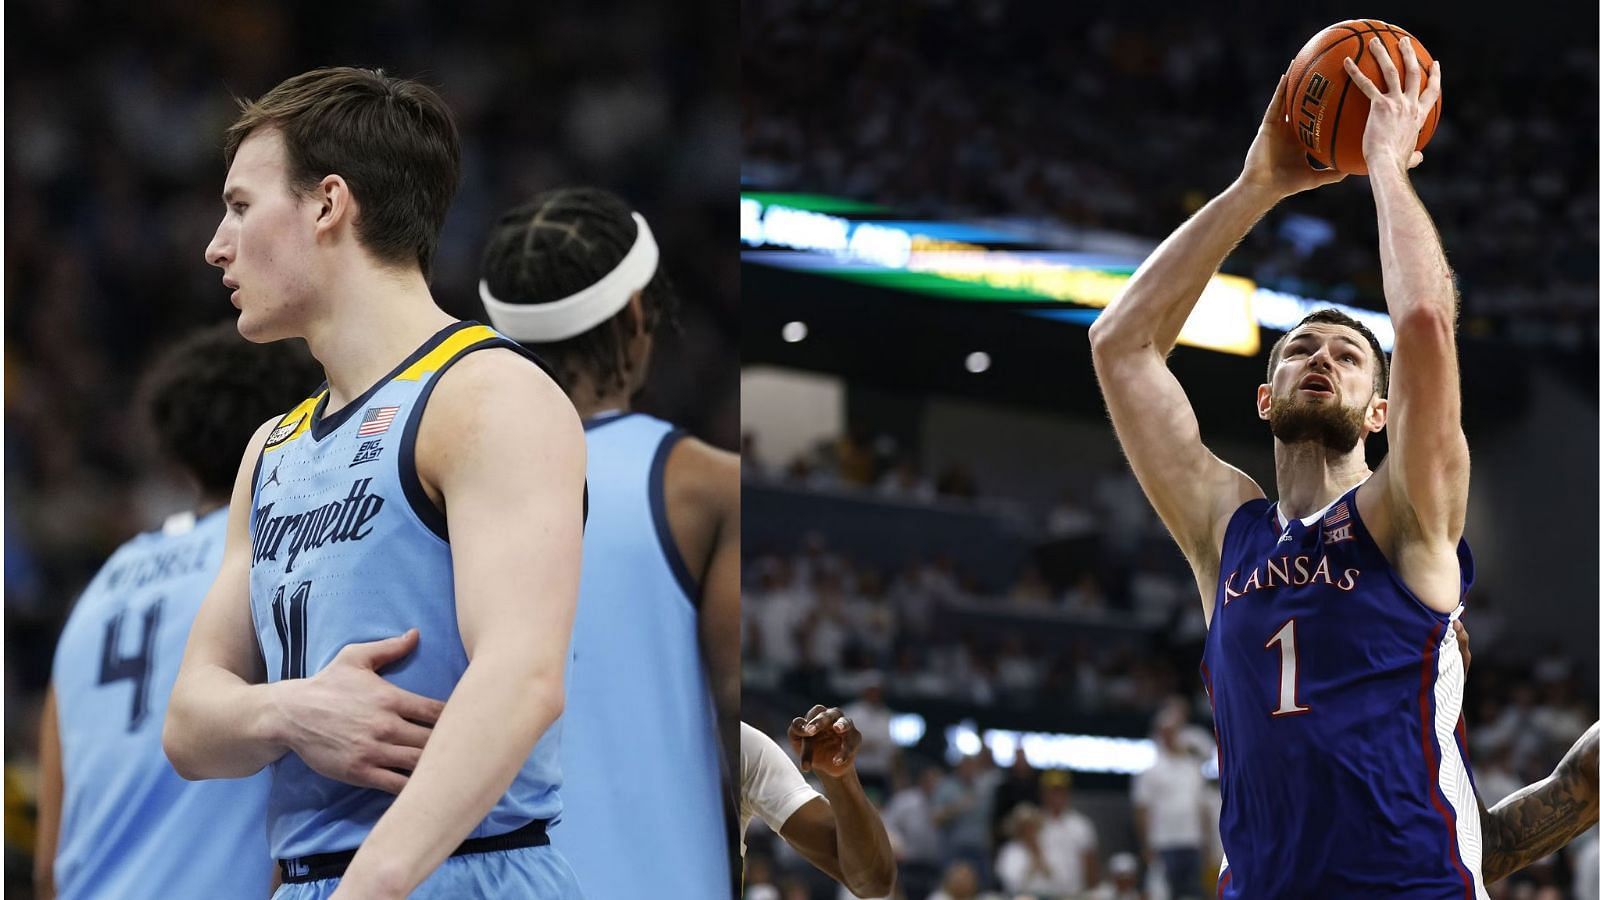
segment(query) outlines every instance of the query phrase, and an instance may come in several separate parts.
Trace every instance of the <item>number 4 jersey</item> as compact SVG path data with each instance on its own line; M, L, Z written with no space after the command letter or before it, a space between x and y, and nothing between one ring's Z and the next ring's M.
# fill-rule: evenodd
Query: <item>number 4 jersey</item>
M409 691L441 700L448 698L469 663L458 628L451 552L445 518L423 491L413 456L419 426L431 392L448 368L469 353L497 346L532 355L486 326L462 321L443 329L358 399L328 415L325 389L286 414L269 434L252 481L250 606L269 681L312 676L328 665L345 645L395 637L414 627L421 632L417 650L380 671L384 678ZM291 752L274 763L268 820L272 854L282 859L355 849L390 805L393 795L326 779ZM469 837L480 838L512 832L534 819L553 819L559 814L558 721L546 732L508 790Z
M264 773L242 780L187 782L174 771L163 752L161 736L168 701L195 616L220 567L228 515L225 507L195 521L193 516L176 516L161 530L139 535L118 549L95 576L74 607L57 646L52 675L56 695L63 770L62 818L54 872L58 898L266 897L272 875L264 828L268 783Z
M1219 896L1233 898L1483 898L1479 820L1460 716L1464 671L1450 623L1457 614L1436 614L1415 597L1386 560L1360 518L1354 488L1314 515L1291 521L1265 499L1248 502L1235 512L1225 532L1217 590L1202 666L1215 717L1222 794L1221 835L1226 861L1219 880ZM1473 561L1464 540L1459 546L1463 596L1473 577Z

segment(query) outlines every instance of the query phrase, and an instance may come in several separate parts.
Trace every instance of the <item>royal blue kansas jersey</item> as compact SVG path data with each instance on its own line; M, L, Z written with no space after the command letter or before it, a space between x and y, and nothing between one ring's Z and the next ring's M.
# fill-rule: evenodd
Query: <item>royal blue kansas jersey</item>
M1483 898L1479 820L1460 717L1464 673L1450 615L1433 612L1414 596L1382 554L1361 520L1353 489L1313 516L1288 521L1264 498L1240 506L1228 526L1202 669L1215 714L1222 795L1221 835L1226 858L1218 895L1233 898ZM1464 540L1458 547L1463 598L1473 578L1473 559Z

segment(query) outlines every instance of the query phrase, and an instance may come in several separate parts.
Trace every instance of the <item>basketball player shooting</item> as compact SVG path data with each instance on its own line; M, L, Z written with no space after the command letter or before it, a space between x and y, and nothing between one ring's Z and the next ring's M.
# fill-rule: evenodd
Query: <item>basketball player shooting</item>
M1384 88L1344 67L1371 103L1362 146L1376 208L1384 293L1396 335L1392 363L1367 328L1336 311L1314 312L1273 346L1255 407L1273 434L1278 502L1269 502L1256 482L1206 449L1189 399L1164 362L1199 296L1230 250L1269 209L1294 194L1343 179L1341 172L1312 170L1286 127L1275 94L1237 180L1161 244L1090 331L1095 367L1111 417L1135 475L1193 569L1209 628L1202 668L1214 709L1221 765L1223 866L1219 897L1465 896L1482 898L1480 820L1458 731L1463 667L1450 627L1472 578L1472 556L1462 540L1470 466L1460 419L1459 377L1454 339L1456 295L1439 237L1408 179L1420 129L1442 86L1437 62L1424 89L1421 68L1408 41L1400 41L1401 66L1374 41ZM1375 472L1368 467L1364 441L1387 427L1390 450Z
M282 417L265 423L250 442L234 483L220 572L197 616L168 710L163 744L176 770L187 778L234 778L273 766L267 832L284 880L279 899L579 897L576 879L545 833L561 811L556 729L579 579L585 467L582 426L570 401L532 355L486 326L456 321L436 306L427 283L438 235L460 177L460 140L449 111L434 90L378 71L335 67L296 75L245 107L226 135L225 215L204 255L234 292L240 334L258 342L304 337L328 384Z

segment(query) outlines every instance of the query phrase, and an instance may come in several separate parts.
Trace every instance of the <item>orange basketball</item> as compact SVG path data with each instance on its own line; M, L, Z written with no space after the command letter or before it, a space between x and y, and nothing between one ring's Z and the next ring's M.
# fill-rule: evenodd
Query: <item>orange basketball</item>
M1368 42L1374 35L1381 39L1403 81L1406 70L1399 46L1400 38L1410 37L1422 72L1422 88L1426 88L1433 59L1417 39L1402 29L1374 19L1342 21L1319 32L1298 52L1287 73L1284 102L1284 122L1315 167L1357 174L1368 172L1361 147L1371 102L1351 81L1341 64L1346 57L1353 58L1361 70L1381 90L1388 90L1387 83ZM1418 135L1417 150L1424 148L1434 134L1442 106L1442 96L1430 112Z

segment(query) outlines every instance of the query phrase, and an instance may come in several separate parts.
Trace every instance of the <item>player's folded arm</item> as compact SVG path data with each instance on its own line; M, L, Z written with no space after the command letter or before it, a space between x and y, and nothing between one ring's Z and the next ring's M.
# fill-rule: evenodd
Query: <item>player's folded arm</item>
M256 772L286 752L271 729L270 698L262 686L267 674L255 637L249 604L250 541L249 530L255 462L275 418L263 424L249 442L237 475L228 511L227 534L221 567L196 616L169 703L163 730L163 747L178 773L188 779L245 777Z

